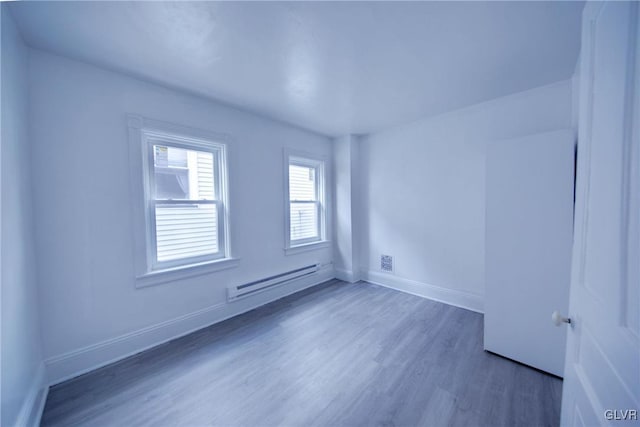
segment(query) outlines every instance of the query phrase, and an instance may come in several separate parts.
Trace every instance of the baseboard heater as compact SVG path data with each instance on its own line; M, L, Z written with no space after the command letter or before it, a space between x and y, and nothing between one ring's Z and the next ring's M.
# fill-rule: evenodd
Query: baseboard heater
M228 287L228 300L231 301L263 291L292 281L296 279L314 274L319 270L319 264L314 264L262 279L237 286Z

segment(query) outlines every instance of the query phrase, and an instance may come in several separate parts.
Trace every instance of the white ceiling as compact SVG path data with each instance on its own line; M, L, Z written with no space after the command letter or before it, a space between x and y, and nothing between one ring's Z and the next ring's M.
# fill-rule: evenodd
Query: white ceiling
M31 45L223 101L327 135L366 133L571 77L579 51L581 2L130 2L16 2L10 6L25 39Z

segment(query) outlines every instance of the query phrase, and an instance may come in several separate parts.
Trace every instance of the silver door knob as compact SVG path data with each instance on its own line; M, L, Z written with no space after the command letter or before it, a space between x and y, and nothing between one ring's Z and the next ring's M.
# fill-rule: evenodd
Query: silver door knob
M560 326L563 322L568 324L572 323L570 318L563 317L558 311L554 311L552 314L551 318L553 322L556 326Z

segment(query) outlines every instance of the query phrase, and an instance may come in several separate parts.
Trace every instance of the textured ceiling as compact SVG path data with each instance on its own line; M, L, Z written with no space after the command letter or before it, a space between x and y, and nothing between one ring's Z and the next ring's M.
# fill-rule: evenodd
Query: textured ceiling
M366 133L571 77L579 51L582 2L477 2L22 2L9 6L28 44L215 99L328 135Z

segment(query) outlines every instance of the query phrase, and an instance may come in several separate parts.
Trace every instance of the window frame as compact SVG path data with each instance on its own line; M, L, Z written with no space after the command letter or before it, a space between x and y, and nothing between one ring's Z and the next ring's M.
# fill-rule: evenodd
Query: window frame
M285 254L292 254L304 251L328 246L329 242L329 222L328 189L328 164L327 159L323 156L286 149L284 151L284 176L285 236ZM318 232L318 237L291 240L291 203L296 201L290 200L290 184L289 169L290 165L314 168L316 171L316 201L298 201L298 203L312 203L316 204L318 212L318 220L317 224Z
M227 152L230 139L228 135L207 132L144 118L128 114L130 157L131 183L133 203L135 248L134 252L136 280L136 287L143 287L208 273L237 266L239 259L231 257L230 230L230 212L228 190ZM184 203L213 204L217 205L218 225L218 253L211 255L205 255L165 261L157 261L157 247L155 206L159 204L186 204ZM154 193L155 184L154 145L161 145L178 148L212 153L214 165L214 200L170 199L157 199Z
M147 158L144 166L147 177L147 183L145 187L145 202L147 206L146 211L148 259L150 270L154 271L183 266L187 266L204 262L217 260L226 258L225 233L219 231L224 231L225 216L223 194L221 182L225 148L224 144L181 136L162 133L152 130L142 129L142 135L143 141L147 148ZM158 256L155 209L158 204L163 205L205 204L216 205L217 213L217 222L218 251L214 254L189 257L166 261L159 261ZM158 199L154 194L156 186L155 177L154 145L211 153L213 157L214 169L214 193L215 197L211 200L185 199Z

